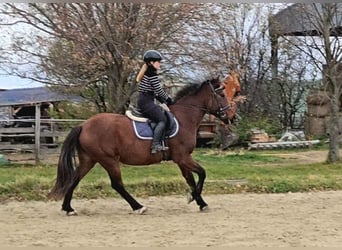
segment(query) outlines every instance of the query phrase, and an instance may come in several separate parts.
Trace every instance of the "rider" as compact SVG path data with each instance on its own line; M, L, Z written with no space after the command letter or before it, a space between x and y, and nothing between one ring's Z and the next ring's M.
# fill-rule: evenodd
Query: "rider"
M167 121L167 117L161 107L155 103L155 98L162 103L166 103L167 105L171 105L174 103L172 98L162 89L160 80L156 71L160 69L160 63L162 59L161 55L158 51L154 50L149 50L144 53L143 58L145 62L140 71L137 77L137 81L139 82L138 90L139 94L137 103L138 107L143 114L144 115L151 120L157 123L154 129L153 133L153 137L151 149L151 153L154 154L159 151L166 150L169 149L161 145L162 136L163 136Z

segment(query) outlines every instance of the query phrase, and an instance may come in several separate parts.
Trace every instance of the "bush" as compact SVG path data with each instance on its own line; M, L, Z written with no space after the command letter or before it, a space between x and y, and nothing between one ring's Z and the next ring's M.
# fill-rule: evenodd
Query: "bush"
M245 142L250 140L251 134L251 129L256 128L262 129L267 133L270 135L274 135L280 137L281 133L282 135L283 130L282 126L279 120L264 114L255 114L253 115L249 115L241 116L240 120L233 124L232 127L233 132L237 133L239 135L240 139L241 142Z

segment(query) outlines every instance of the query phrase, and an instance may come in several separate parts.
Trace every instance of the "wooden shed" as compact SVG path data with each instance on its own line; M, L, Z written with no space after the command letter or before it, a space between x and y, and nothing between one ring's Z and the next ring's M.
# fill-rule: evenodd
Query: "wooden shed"
M319 24L317 20L317 13L322 12L322 3L296 3L280 11L276 14L270 17L269 22L269 30L270 36L274 37L279 36L313 36L320 35L316 28ZM331 35L336 35L341 36L342 32L342 3L334 3L337 9L336 12L340 14L335 15L333 21L333 27L331 30Z
M278 38L282 36L317 36L321 35L317 28L320 25L318 16L322 13L324 7L333 7L335 8L329 35L337 37L342 35L342 3L296 3L280 11L274 15L269 17L269 31L272 45L271 52L272 72L274 81L276 81L278 76ZM329 103L327 102L316 100L322 100L325 98L315 98L319 95L326 95L324 90L311 91L307 101L308 111L305 117L305 132L309 135L324 135L328 133L327 128L327 123L330 112ZM340 130L342 133L342 112L340 115ZM327 79L323 78L323 84L325 89ZM323 72L326 68L326 65L323 65Z
M12 141L16 141L24 149L25 143L30 144L31 141L34 145L34 149L36 160L39 161L40 150L41 146L42 138L47 139L52 138L52 130L51 123L45 121L50 118L48 110L52 109L55 104L62 101L68 101L77 102L81 101L81 98L70 95L60 93L46 87L39 87L37 88L26 88L18 89L0 90L0 150L4 150L13 148Z
M317 13L322 12L322 7L324 3L297 3L291 5L288 7L269 17L269 32L271 39L271 46L272 44L271 53L272 60L271 58L273 73L273 77L276 78L277 76L278 64L278 38L281 36L315 36L320 35L316 28L318 24ZM342 36L342 3L330 3L337 7L336 14L334 17L332 27L330 31L330 36Z

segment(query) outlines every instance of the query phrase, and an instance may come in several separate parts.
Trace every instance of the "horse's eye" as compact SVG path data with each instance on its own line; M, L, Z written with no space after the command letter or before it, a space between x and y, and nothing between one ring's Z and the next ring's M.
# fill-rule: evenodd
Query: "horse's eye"
M224 95L224 91L223 91L225 88L225 86L221 85L221 86L215 89L215 93L223 97Z
M222 91L226 88L223 86L221 86L215 89L216 94L217 93L223 92Z

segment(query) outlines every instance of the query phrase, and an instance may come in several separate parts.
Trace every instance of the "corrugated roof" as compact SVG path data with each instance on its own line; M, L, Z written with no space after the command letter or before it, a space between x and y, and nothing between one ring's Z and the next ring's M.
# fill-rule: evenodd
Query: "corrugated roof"
M52 102L68 100L73 101L80 101L81 98L56 92L46 87L39 87L35 88L12 89L0 91L0 106L7 106L20 105L40 103L48 102Z

